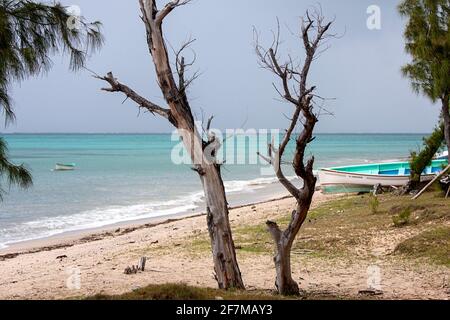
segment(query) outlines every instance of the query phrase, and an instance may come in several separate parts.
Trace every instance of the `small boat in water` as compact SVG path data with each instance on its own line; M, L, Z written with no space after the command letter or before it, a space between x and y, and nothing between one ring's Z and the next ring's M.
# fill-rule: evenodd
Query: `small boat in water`
M54 171L67 171L74 170L76 165L75 163L71 163L67 164L57 163L55 166Z
M410 170L410 166L409 162L390 162L386 163L381 163L347 166L321 169L319 172L319 181L323 191L332 193L343 192L369 192L375 185L388 186L402 186L407 184L409 180ZM422 181L430 181L448 165L447 160L443 159L441 160L433 160L430 166L425 169L421 177Z

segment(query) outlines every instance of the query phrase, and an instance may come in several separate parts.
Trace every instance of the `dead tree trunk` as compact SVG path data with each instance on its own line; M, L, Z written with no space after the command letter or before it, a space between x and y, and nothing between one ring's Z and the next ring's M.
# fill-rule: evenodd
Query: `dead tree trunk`
M276 278L275 285L279 293L285 295L298 295L300 290L296 281L292 279L291 262L291 251L293 242L298 231L296 233L292 228L302 225L307 215L309 209L309 205L301 207L297 204L297 208L292 213L292 218L291 223L287 229L282 231L275 222L269 221L266 223L269 231L275 243L275 250L274 261L276 272ZM300 220L293 223L292 222L298 219Z
M271 71L281 80L282 89L275 88L281 97L295 107L293 116L290 120L290 124L278 148L269 143L269 157L261 156L273 166L278 179L297 201L296 209L292 213L290 222L286 230L281 230L275 222L267 221L268 229L275 243L275 253L274 260L276 271L276 279L275 284L279 293L285 295L299 295L299 287L296 281L292 278L291 265L291 250L294 240L305 220L310 208L317 180L313 173L314 156L305 161L305 150L309 143L314 140L313 131L318 118L313 109L313 103L315 86L307 88L307 79L311 65L317 56L316 54L322 41L328 37L327 32L332 22L325 24L320 12L316 12L311 16L308 11L302 25L301 36L305 50L306 56L302 66L294 66L293 60L290 56L287 63L280 64L278 55L280 30L279 25L272 46L267 50L260 45L256 36L256 52L262 67ZM299 134L295 140L295 149L292 164L296 175L303 180L303 188L298 188L285 177L281 165L284 152L292 136L295 129L300 123L302 126ZM314 38L310 39L313 32L315 32Z
M290 257L291 259L291 252L292 244L288 242L286 238L283 237L283 232L279 228L277 224L269 221L268 220L267 225L272 236L275 242L275 254L273 259L275 264L276 272L276 278L275 285L279 293L286 295L299 295L299 287L296 281L294 281L292 277L291 264Z
M111 73L104 77L97 77L109 83L111 87L102 89L111 92L121 92L138 104L140 107L165 118L177 129L185 147L189 153L193 164L193 168L200 176L205 195L208 228L211 241L215 272L219 288L225 289L232 288L244 289L244 286L236 257L228 215L228 209L224 186L220 172L220 166L215 160L215 154L220 143L211 136L206 142L197 130L186 93L187 87L195 77L195 74L190 80L185 78L186 68L193 64L186 63L184 57L181 56L182 52L192 41L185 44L176 55L176 65L178 77L178 84L175 80L170 64L162 29L163 19L176 7L187 4L190 0L173 0L160 10L157 9L156 0L139 0L142 14L142 19L146 28L148 46L156 71L158 83L168 107L164 108L153 103L144 98L125 85L120 83Z
M241 276L236 257L234 243L232 237L231 229L228 216L228 210L224 187L218 166L208 165L202 169L204 173L201 177L205 194L207 206L207 224L211 242L213 258L214 262L216 279L220 288L237 288L244 289L244 285Z

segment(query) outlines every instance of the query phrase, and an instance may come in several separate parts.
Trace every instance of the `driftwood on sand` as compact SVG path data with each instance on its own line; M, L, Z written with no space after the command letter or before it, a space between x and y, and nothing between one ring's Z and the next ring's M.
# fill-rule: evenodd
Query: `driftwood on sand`
M145 266L147 258L145 257L141 257L139 261L138 265L134 265L126 267L124 271L125 274L135 274L139 271L145 271Z

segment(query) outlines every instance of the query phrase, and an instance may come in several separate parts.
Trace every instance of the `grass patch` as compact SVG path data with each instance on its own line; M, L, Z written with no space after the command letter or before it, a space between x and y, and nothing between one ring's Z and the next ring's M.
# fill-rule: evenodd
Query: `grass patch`
M236 228L233 232L234 241L238 252L253 254L271 254L274 249L274 244L270 235L264 222L254 225L248 225ZM305 225L312 224L328 219L332 216L340 216L344 214L348 211L353 211L355 208L365 206L366 200L359 197L349 196L351 197L334 200L323 204L309 212ZM330 237L325 239L318 237L319 238L302 237L302 230L293 246L293 253L302 253L300 254L311 253L320 254L332 250L335 254L338 249L335 244L340 240L334 237ZM187 247L194 253L210 251L210 241L208 235L202 234L194 239ZM282 229L286 228L290 221L291 213L286 213L280 217L276 221Z
M214 300L218 299L229 300L271 300L282 299L283 297L275 295L268 291L251 291L229 290L228 291L210 288L205 288L190 286L183 284L163 284L159 285L151 285L118 295L107 295L99 294L85 298L89 300Z
M403 225L407 224L413 227L418 224L422 224L426 222L439 223L450 220L449 202L441 196L440 192L425 193L421 198L413 201L409 196L402 197L389 194L377 195L376 215L370 203L372 195L347 196L326 202L311 210L294 243L292 250L293 254L310 255L329 258L345 256L355 254L355 246L363 247L368 244L372 236L377 234L381 230L393 229L393 225ZM263 220L257 224L240 226L233 229L233 235L237 252L243 254L262 254L271 255L274 250L274 245ZM185 243L185 248L194 254L203 254L210 251L210 242L208 234L202 234ZM291 212L287 211L274 218L282 229L286 228L290 220Z
M429 202L429 199L424 199L424 202L408 201L404 201L403 203L392 206L389 212L393 216L392 218L395 226L403 226L407 224L418 224L433 221L442 220L446 220L450 219L450 213L448 209L448 204L442 203L438 200L433 200L433 202Z
M264 222L254 225L248 225L237 228L233 230L233 236L237 251L250 254L272 254L274 247L273 241ZM313 225L334 217L340 217L347 212L351 212L360 207L366 207L366 199L355 196L348 197L335 200L323 204L311 210L308 215L305 225ZM312 238L308 236L304 237L301 231L292 248L294 254L303 254L308 253L321 255L332 252L336 254L339 248L336 244L340 241L338 237L329 237L323 239L321 234L316 238ZM187 245L191 252L196 253L210 251L210 241L207 234L203 234L198 236ZM290 221L291 213L286 213L276 219L276 221L282 229L286 228Z
M372 214L377 214L379 209L379 205L380 203L378 197L375 195L370 194L369 197L368 203L370 210Z
M432 262L450 267L450 227L446 226L444 227L440 227L420 233L420 234L412 238L406 240L398 245L395 250L395 253L401 254L415 258L429 258Z
M405 207L407 208L403 208L399 214L392 217L393 222L395 227L402 227L408 224L410 220L411 214L411 208L409 207Z
M79 297L75 299L96 300L233 300L237 301L254 300L330 300L365 299L374 299L376 298L357 296L341 296L326 292L304 292L299 296L294 296L286 297L279 295L274 291L266 290L253 290L249 291L237 290L222 290L218 289L189 286L185 284L162 284L160 285L151 285L118 295L111 295L99 294L87 297Z

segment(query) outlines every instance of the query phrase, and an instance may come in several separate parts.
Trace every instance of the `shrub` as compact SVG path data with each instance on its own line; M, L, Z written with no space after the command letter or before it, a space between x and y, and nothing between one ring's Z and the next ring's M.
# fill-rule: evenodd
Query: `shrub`
M372 214L377 214L378 212L379 205L380 203L378 197L374 195L370 195L369 198L369 207Z
M401 227L406 225L409 223L411 215L411 208L409 207L405 208L399 213L399 214L392 217L394 225L397 227Z

